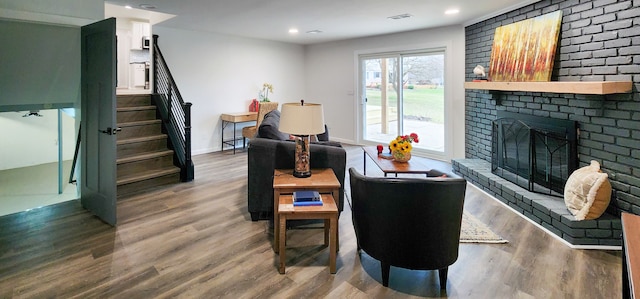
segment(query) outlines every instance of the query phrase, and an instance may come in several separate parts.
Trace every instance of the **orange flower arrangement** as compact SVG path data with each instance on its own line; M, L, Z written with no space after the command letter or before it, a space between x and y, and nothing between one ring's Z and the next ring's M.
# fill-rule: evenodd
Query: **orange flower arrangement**
M412 133L408 135L402 135L393 140L389 143L389 147L391 151L393 157L396 161L400 162L404 162L408 161L411 157L412 144L413 142L418 143L419 141L418 135L416 133Z

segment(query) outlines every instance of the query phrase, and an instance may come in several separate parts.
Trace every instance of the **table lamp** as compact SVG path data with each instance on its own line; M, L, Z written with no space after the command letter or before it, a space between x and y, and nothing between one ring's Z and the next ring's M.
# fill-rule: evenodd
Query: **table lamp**
M321 104L305 103L303 99L298 103L286 103L282 105L279 129L281 132L288 133L294 136L296 148L295 153L295 164L293 175L299 178L305 178L311 176L310 164L309 135L314 135L322 133L325 131L323 111Z

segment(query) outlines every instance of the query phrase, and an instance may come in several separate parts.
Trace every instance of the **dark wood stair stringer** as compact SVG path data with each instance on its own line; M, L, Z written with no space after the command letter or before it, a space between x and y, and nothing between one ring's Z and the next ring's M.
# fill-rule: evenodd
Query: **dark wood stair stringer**
M123 129L117 134L117 196L143 191L149 188L180 182L180 168L174 165L174 151L169 147L168 136L162 131L162 122L156 115L156 106L151 105L151 95L117 95L117 126Z

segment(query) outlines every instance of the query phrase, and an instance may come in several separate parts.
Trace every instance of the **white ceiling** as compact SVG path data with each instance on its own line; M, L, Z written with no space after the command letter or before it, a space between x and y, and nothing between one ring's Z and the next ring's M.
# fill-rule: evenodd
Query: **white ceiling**
M203 31L300 44L311 44L346 39L453 25L468 25L535 2L540 0L179 0L107 0L106 3L122 6L128 5L141 10L140 4L148 4L156 7L153 11L176 16L159 24L160 26L197 31ZM393 21L387 17L409 13L412 17ZM444 15L447 9L459 9L459 13L455 15ZM288 33L290 28L297 28L300 33L294 34ZM322 33L311 34L305 32L319 29Z

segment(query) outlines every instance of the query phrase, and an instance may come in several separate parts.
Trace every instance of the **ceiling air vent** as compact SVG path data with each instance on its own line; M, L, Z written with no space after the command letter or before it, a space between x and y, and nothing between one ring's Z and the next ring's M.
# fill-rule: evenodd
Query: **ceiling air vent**
M154 5L150 4L140 4L139 7L143 9L147 9L150 10L158 8Z
M396 20L407 18L409 18L413 15L407 13L406 14L402 14L388 17L386 18Z

